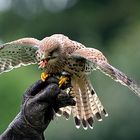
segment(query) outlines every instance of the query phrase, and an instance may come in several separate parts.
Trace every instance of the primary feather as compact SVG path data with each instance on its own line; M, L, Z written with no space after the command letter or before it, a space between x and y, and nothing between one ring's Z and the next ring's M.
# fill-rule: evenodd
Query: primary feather
M97 69L102 70L100 71L104 73L104 74L109 76L110 77L114 80L126 86L131 90L138 96L140 97L140 88L136 83L135 81L130 78L125 74L108 63L107 59L103 56L101 52L95 51L95 49L91 48L83 48L81 49L80 49L74 52L74 57L77 56L75 57L79 56L85 58L85 61L86 59L88 64L89 62L91 66L92 65Z
M35 52L37 51L39 44L39 40L32 38L22 38L24 39L20 39L16 41L15 41L0 45L0 73L6 72L12 70L14 68L15 68L19 67L23 65L24 66L37 63L36 56L35 57Z

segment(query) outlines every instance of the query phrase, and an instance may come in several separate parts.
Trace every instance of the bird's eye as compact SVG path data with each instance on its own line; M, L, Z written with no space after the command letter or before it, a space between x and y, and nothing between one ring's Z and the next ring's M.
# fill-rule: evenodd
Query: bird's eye
M53 59L59 56L60 52L58 48L50 52L48 56L52 59Z
M48 57L52 59L56 58L58 56L58 52L54 52L54 51L50 53Z

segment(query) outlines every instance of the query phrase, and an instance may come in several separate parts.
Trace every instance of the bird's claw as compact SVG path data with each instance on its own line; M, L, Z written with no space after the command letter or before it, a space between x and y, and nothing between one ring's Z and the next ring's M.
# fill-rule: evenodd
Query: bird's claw
M64 88L66 86L72 87L70 85L71 79L70 75L66 72L62 72L60 77L57 79L59 79L58 83L60 88ZM52 74L48 74L47 72L43 72L42 74L41 72L41 80L44 81Z
M68 83L69 79L69 78L65 76L61 76L59 79L59 87L61 87L63 85Z
M44 73L41 73L41 80L43 81L47 80L45 79L50 75L46 72L42 72Z

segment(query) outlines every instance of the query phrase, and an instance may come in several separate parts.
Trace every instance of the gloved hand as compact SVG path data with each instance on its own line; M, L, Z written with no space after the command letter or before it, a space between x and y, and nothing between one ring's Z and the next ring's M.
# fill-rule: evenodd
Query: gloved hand
M43 133L44 131L47 127L54 115L58 110L60 107L64 107L70 105L75 105L75 102L64 90L70 86L70 81L66 85L62 86L63 90L61 89L59 87L58 82L59 80L57 76L52 76L54 77L49 77L44 83L40 80L38 81L34 84L25 92L22 104L20 113L19 113L9 126L7 130L5 132L0 138L0 140L21 140L27 138L28 138L28 140L32 139L36 140L43 140L44 138Z

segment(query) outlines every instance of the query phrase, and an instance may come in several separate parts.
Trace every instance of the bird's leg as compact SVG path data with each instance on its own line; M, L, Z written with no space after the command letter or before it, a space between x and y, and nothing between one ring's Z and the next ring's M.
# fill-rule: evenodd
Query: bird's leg
M46 72L42 72L44 73L41 73L41 80L43 81L47 80L45 79L50 75Z

